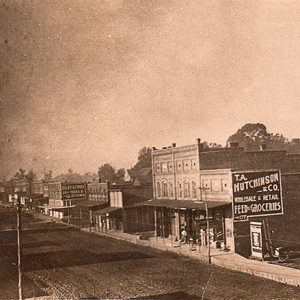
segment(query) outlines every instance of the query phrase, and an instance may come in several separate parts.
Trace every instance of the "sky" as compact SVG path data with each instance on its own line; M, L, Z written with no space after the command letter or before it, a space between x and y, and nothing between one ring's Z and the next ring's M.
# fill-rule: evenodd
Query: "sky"
M95 172L102 163L111 163L115 168L130 167L137 161L138 151L144 146L161 148L174 142L178 145L194 144L197 138L224 145L227 138L246 123L264 123L269 132L280 133L289 138L299 137L300 119L300 2L291 0L262 0L258 1L200 0L36 0L27 1L15 0L0 0L0 175L9 177L20 168L27 169L33 168L39 175L44 170L52 169L55 175L71 168L78 173Z

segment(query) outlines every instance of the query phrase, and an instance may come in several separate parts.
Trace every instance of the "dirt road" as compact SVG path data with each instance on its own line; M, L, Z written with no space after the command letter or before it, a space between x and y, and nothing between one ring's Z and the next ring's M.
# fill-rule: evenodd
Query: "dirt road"
M300 289L282 284L209 265L190 259L173 254L135 245L122 241L75 231L51 231L42 233L28 233L24 236L23 259L24 283L24 297L31 297L45 295L54 295L61 299L99 298L120 299L138 298L165 299L200 299L205 292L205 299L284 299L289 298L300 299ZM0 245L0 291L1 299L17 298L16 245Z

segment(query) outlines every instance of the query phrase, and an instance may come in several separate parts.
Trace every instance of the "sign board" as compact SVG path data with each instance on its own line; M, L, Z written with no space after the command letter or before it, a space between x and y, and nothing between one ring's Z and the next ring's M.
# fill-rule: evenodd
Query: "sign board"
M250 222L250 227L251 247L251 255L262 260L263 258L263 248L262 229L262 222Z
M233 195L233 213L235 221L241 221L248 220L248 217L266 216L283 214L283 207L281 191L281 176L279 170L267 170L263 171L256 171L234 172L232 173Z
M62 191L62 198L63 200L76 199L85 199L86 197L86 184L82 183L62 183L61 187Z

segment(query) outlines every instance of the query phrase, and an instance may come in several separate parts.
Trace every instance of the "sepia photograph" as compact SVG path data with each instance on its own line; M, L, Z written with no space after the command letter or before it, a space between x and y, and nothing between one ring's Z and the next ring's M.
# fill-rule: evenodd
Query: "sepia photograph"
M147 300L191 300L252 299L281 300L300 299L300 0L0 0L0 300Z

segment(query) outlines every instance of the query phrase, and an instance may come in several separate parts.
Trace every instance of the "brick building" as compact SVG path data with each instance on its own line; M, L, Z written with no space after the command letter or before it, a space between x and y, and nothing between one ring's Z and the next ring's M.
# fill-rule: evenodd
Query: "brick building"
M251 171L277 169L281 171L284 208L284 215L267 217L270 229L273 234L273 240L279 240L280 234L287 239L292 240L299 239L299 221L295 222L299 215L299 205L297 199L300 194L297 187L300 182L300 154L289 154L283 150L276 150L270 151L262 147L260 151L254 151L248 152L233 143L227 148L205 149L199 139L196 144L187 146L179 147L175 144L160 150L154 149L152 153L153 185L153 199L138 205L153 207L155 212L155 231L157 236L177 240L181 239L181 232L184 228L190 237L197 238L200 244L207 244L206 221L207 220L205 202L208 207L208 217L210 224L210 231L211 240L215 241L219 240L225 243L231 250L248 255L250 247L249 222L234 222L232 212L233 193L232 186L232 180L233 172L251 170ZM255 221L262 218L250 218Z
M64 217L68 217L71 213L71 209L73 208L81 202L87 200L87 183L60 182L48 182L49 200L49 205L40 206L40 208L44 213L57 218L63 219Z
M44 197L48 197L49 195L49 191L48 184L49 186L48 182L47 182L43 180L33 180L31 186L31 194L34 194L43 195Z
M108 183L103 183L95 181L87 184L88 198L89 201L106 202L108 202L109 201L108 196Z

